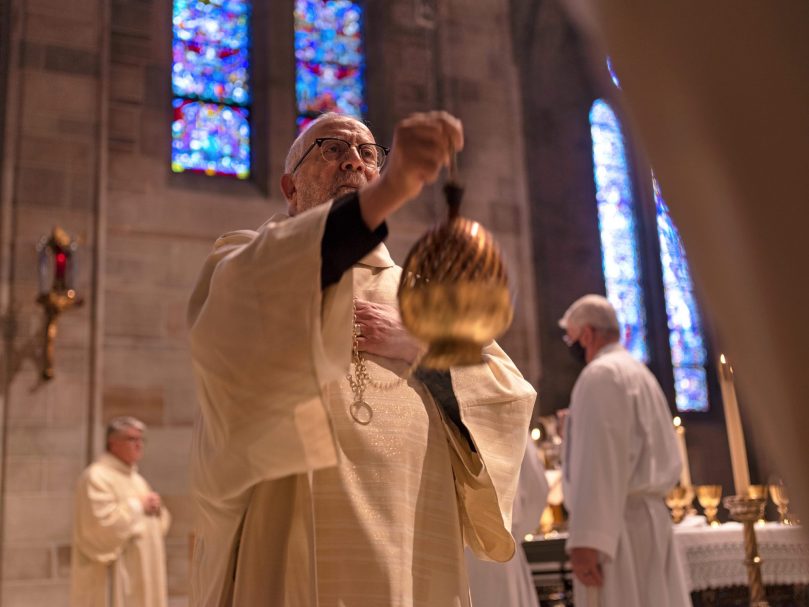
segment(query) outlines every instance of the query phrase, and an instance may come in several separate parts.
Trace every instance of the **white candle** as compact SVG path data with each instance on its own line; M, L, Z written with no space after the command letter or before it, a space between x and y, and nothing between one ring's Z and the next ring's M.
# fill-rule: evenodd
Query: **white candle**
M733 370L722 353L719 363L720 386L724 404L724 411L730 451L735 490L736 495L746 496L750 483L748 463L743 431L733 377Z
M678 440L678 445L682 464L682 468L680 478L680 485L684 487L688 487L692 484L690 471L690 467L686 443L685 436L685 430L679 417L675 417L673 421Z

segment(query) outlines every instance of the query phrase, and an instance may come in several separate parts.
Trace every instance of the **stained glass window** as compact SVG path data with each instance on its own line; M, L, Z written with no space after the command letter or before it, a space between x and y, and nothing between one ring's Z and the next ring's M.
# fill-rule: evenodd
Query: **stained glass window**
M191 171L214 175L227 175L245 179L250 176L250 123L249 118L251 95L249 71L250 63L250 29L251 3L247 0L173 0L173 59L172 82L174 114L172 128L172 171L177 172Z
M613 83L616 87L620 89L621 87L619 79L613 65L610 57L606 57L606 66L611 79Z
M634 201L630 180L623 137L617 117L606 102L598 100L593 103L590 114L595 182L604 274L608 298L617 311L622 327L622 341L632 355L644 362L649 362L644 296L638 252Z
M358 3L345 0L295 0L295 33L296 89L298 113L298 124L300 128L323 112L332 111L361 119L365 112L364 91L364 53L362 35L362 10Z
M708 411L707 380L705 366L707 357L702 334L700 318L695 299L693 286L683 245L661 193L659 185L653 176L653 183L658 233L660 245L664 290L669 332L669 338L675 385L677 411Z

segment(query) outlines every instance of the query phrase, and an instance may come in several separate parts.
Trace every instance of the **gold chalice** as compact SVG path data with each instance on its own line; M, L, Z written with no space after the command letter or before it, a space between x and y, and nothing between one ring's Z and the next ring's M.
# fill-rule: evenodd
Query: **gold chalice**
M685 516L687 506L693 498L693 491L688 487L677 485L670 490L666 495L665 502L672 512L672 519L675 524L680 523Z
M693 506L693 502L695 497L695 491L692 485L685 486L686 493L684 497L684 502L685 516L694 515L696 514L696 510Z
M778 510L780 523L784 525L793 525L795 521L790 519L788 510L789 500L789 496L786 488L783 483L774 483L769 486L770 495Z
M545 536L549 534L553 531L554 523L554 515L549 504L543 511L540 519L539 524L538 530L541 535Z
M698 501L704 510L708 524L712 526L717 526L720 524L716 518L718 511L718 507L721 501L722 489L722 485L700 485L696 487L696 493Z

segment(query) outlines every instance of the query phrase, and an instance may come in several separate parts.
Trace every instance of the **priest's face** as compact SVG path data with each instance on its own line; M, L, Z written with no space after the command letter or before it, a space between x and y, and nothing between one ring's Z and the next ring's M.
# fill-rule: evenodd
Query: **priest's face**
M127 427L122 430L111 435L108 442L108 451L130 467L135 464L142 458L144 449L144 442L143 431L133 427Z
M298 167L283 176L281 186L288 203L289 214L293 216L340 196L360 189L379 175L378 167L367 165L360 157L357 145L363 143L375 143L374 137L365 125L351 118L343 116L330 116L316 122L304 134L299 158L295 159L296 163L303 158ZM315 140L324 137L339 138L352 145L342 157L330 161L325 159Z

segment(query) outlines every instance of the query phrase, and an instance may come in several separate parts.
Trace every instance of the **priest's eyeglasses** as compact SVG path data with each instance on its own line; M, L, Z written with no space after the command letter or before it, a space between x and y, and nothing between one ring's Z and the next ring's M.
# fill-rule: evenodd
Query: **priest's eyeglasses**
M381 168L384 164L388 153L391 149L374 143L362 143L353 145L346 141L338 138L317 138L308 148L292 170L291 173L295 172L303 162L315 146L319 147L321 155L326 161L331 162L339 161L343 159L352 147L356 148L363 163L370 168Z

